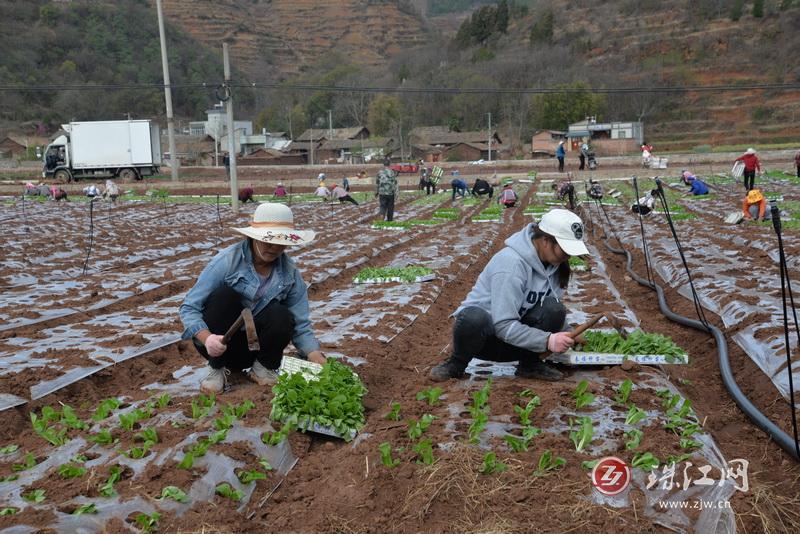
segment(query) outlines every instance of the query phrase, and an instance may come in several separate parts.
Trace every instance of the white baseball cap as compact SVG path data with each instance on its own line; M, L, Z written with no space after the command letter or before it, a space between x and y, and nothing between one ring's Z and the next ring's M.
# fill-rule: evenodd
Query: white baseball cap
M561 248L565 253L571 256L589 255L589 252L583 241L584 231L584 226L580 217L568 210L562 209L553 209L542 216L539 226L541 231L554 237Z

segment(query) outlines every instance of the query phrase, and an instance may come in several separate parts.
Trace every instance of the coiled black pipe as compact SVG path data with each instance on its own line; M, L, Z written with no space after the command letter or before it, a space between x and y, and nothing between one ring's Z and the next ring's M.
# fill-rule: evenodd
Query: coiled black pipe
M657 284L641 277L632 268L632 256L627 250L614 248L605 237L603 241L607 249L613 253L626 256L626 270L637 283L656 291L661 312L672 321L705 332L711 332L717 345L720 372L724 384L729 393L739 407L755 425L761 429L786 452L796 460L800 461L797 451L797 446L793 438L783 431L762 413L758 409L741 390L735 380L730 364L728 346L722 331L713 325L705 325L699 321L688 318L674 313L667 304L663 289ZM791 398L790 403L795 402Z

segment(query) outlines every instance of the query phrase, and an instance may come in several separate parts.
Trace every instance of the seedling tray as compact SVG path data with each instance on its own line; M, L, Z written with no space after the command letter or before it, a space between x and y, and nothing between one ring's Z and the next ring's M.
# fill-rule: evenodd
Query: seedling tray
M284 356L278 371L281 374L300 372L309 381L318 379L318 374L322 369L322 365L320 364L292 357ZM357 435L357 431L351 429L349 436L343 435L338 432L331 427L322 425L316 423L312 423L306 427L298 427L299 430L312 432L342 439L351 440Z
M615 353L605 353L574 351L570 350L562 354L554 354L548 357L547 360L553 362L571 365L619 365L628 360L641 364L653 365L674 364L686 364L689 358L681 359L678 357L670 357L663 355L627 355Z
M388 277L382 278L353 279L353 282L357 284L378 284L394 282L406 282L406 281L399 277ZM434 280L437 274L433 273L427 275L417 276L413 282L407 282L408 283L417 283Z
M374 229L383 230L387 230L402 231L407 229L407 227L405 226L382 226L372 225L371 228Z
M501 222L501 218L482 219L472 218L472 222L475 223L497 223Z

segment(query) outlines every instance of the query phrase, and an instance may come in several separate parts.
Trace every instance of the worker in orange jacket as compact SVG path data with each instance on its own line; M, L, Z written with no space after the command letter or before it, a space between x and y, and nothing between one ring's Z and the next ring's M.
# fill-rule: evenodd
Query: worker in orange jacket
M758 220L765 220L765 216L767 204L766 198L759 189L751 189L746 195L743 201L743 214L745 219L749 220L753 219Z

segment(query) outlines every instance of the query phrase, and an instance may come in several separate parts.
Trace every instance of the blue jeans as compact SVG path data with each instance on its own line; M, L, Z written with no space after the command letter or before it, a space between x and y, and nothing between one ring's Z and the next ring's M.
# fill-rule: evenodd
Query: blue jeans
M492 318L489 312L479 307L472 306L464 309L456 317L453 333L453 358L461 362L466 367L473 358L477 357L484 360L503 362L518 361L522 363L533 358L539 359L537 353L509 344L496 337ZM567 311L564 305L553 297L549 296L544 298L541 305L536 305L519 320L525 325L549 332L560 332L564 323Z

